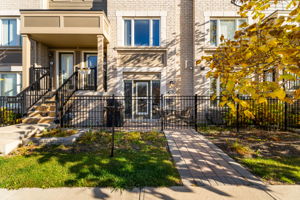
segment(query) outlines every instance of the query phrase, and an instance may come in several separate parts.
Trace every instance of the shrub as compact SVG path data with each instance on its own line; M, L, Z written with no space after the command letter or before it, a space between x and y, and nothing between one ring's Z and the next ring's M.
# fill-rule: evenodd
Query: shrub
M21 114L13 112L14 111L9 110L6 108L0 108L0 116L1 116L0 120L0 124L9 125L20 123L22 122L21 115Z

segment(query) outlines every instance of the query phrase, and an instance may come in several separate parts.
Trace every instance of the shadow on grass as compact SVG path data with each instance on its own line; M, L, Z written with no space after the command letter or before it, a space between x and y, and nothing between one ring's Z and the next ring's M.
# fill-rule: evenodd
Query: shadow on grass
M123 189L137 187L154 186L152 187L165 186L172 186L180 184L179 176L171 161L167 151L162 151L157 149L141 151L120 150L116 150L115 157L111 158L108 156L110 152L78 152L74 151L73 153L60 151L47 148L45 149L39 149L38 157L39 156L38 162L41 164L54 160L60 165L65 167L72 176L74 178L70 178L63 180L65 186L70 187L76 186L97 187L110 187Z

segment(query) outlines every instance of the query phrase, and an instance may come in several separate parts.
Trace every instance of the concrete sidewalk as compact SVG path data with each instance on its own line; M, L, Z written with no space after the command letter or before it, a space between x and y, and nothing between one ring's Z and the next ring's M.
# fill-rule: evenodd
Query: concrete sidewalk
M28 189L12 190L0 189L0 199L3 200L74 200L92 200L96 199L107 200L157 200L161 199L168 200L233 200L231 199L240 200L295 200L300 198L300 185L295 185L293 186L268 186L266 192L258 188L246 186L221 186L207 187L209 186L201 187L181 187L159 188L148 188L128 190L120 190L105 188L67 188L45 189Z
M25 124L16 124L18 125L13 125L4 127L0 127L0 155L6 155L13 151L15 149L20 145L21 145L24 139L30 137L34 134L43 130L50 127L50 125L48 124L37 124L33 125Z

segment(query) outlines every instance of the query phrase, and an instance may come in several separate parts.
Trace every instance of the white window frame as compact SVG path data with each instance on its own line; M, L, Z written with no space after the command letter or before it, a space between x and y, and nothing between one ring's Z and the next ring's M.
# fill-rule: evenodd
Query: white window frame
M150 82L146 81L139 81L134 84L136 84L135 88L136 86L136 111L138 115L148 115L149 111L148 109L149 99L149 86ZM145 84L145 82L147 87L146 91L147 93L146 97L139 97L138 92L138 86L139 88L138 84L139 85ZM146 100L147 102L147 111L145 112L139 112L139 108L138 110L139 105L138 102L140 100Z
M123 20L123 38L124 38L123 42L123 46L132 47L140 47L135 45L135 20L149 20L150 23L149 24L150 27L149 28L150 33L149 36L149 46L141 46L144 47L160 47L162 43L161 41L162 35L162 31L161 33L162 27L162 22L161 18L157 17L149 18L140 18L134 17L136 18L128 17L124 17ZM159 44L158 46L154 46L153 43L153 20L159 20ZM126 20L130 20L131 22L131 45L126 45L125 42L125 22Z
M1 71L0 73L0 77L2 74L16 74L17 82L17 86L16 90L17 92L16 91L17 94L21 92L22 84L22 72L17 72L13 71L15 72L7 71ZM3 94L0 94L1 97Z
M21 43L20 25L20 18L18 17L0 17L0 47L20 47L22 46ZM5 19L16 19L17 27L17 41L18 45L17 46L13 45L15 46L11 45L2 45L4 44L3 39L2 20L4 20Z
M248 21L248 19L247 18L235 17L210 17L209 22L209 31L210 31L208 35L209 35L209 42L208 40L209 46L216 47L220 45L221 44L220 37L221 37L220 30L220 21L230 20L234 20L235 22L235 31L238 31L239 29L239 25L238 25L239 20L246 20L247 23ZM210 24L212 20L216 20L217 22L217 31L216 29L217 35L217 41L216 39L217 44L216 45L212 45L211 42L211 38L212 40L211 35Z

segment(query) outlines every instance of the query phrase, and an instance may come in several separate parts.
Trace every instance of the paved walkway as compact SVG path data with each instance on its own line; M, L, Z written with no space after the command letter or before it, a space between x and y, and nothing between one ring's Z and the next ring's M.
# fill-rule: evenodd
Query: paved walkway
M170 150L184 185L187 186L195 185L202 186L215 186L238 185L243 185L254 186L264 188L265 186L262 182L243 167L231 158L220 149L204 137L193 130L176 130L172 131L164 131L167 138Z
M44 130L44 129L49 127L51 125L45 124L38 124L34 125L24 124L16 124L18 125L13 125L4 127L0 127L0 155L6 155L8 154L19 146L25 138L29 137L37 132Z
M3 200L94 200L98 199L105 200L161 200L159 199L168 200L294 200L299 199L300 193L300 188L299 184L294 186L269 186L267 189L268 193L264 190L258 188L246 186L216 186L212 188L210 187L180 187L158 188L147 188L128 190L119 190L108 188L64 188L42 189L28 189L12 190L0 189L0 199Z

